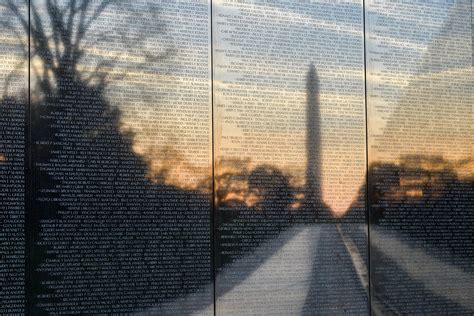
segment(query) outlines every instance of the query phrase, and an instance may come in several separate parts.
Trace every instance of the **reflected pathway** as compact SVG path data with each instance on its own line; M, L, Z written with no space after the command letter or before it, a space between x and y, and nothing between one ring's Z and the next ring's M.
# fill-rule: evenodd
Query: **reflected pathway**
M474 310L474 299L472 295L474 291L474 277L465 264L466 260L459 260L440 249L432 249L414 238L377 228L371 228L371 239L372 249L371 253L374 263L378 265L373 267L373 282L381 281L388 286L374 284L378 290L373 291L377 302L382 305L390 305L392 309L396 308L402 315L406 311L413 311L423 313L444 313L447 309L450 313L458 315L471 314ZM391 284L397 284L397 287L387 285Z
M366 246L367 230L364 224L346 224L330 224L305 225L291 228L263 244L253 252L225 267L217 276L216 288L221 295L216 299L216 315L368 315ZM474 309L474 302L469 295L474 292L474 279L471 273L455 262L443 260L425 246L421 247L417 239L395 234L371 227L372 257L379 269L372 268L372 282L384 281L387 286L373 285L372 311L374 315L391 314L404 314L408 310L423 313L438 314L448 306L452 312L467 314ZM153 315L158 312L163 315L174 314L213 315L215 306L205 304L203 297L207 297L212 289L212 284L200 293L196 293L142 314ZM407 296L422 299L417 299L407 300Z
M224 268L223 272L217 276L217 281L223 294L217 299L216 314L221 315L310 315L338 314L367 315L367 294L339 232L334 224L318 224L291 228L278 237L260 246L256 251ZM197 314L212 315L212 306ZM268 258L262 262L257 262L262 258ZM227 280L235 280L234 284Z

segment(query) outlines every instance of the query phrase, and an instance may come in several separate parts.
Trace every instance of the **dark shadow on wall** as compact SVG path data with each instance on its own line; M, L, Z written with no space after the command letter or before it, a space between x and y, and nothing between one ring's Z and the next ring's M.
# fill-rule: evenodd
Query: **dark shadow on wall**
M208 194L149 181L147 177L147 162L133 151L134 135L123 128L121 111L110 103L104 94L110 79L107 70L120 60L107 60L97 63L95 71L84 73L80 65L86 55L84 44L92 24L105 11L118 2L109 0L94 2L87 0L62 3L46 0L43 4L30 3L31 22L19 11L16 2L8 0L5 5L11 14L19 20L23 32L30 34L31 52L31 91L30 134L32 175L31 204L27 214L29 283L28 294L29 310L34 314L57 313L103 313L136 312L171 301L202 289L211 283L210 232L211 200ZM2 100L2 116L9 116L11 111L4 111L12 99L7 97ZM166 58L168 53L151 55L144 50L147 60ZM207 292L198 304L212 304L212 293ZM134 43L123 43L138 49L145 38L141 37ZM132 65L127 71L136 69L144 65ZM172 313L172 306L160 313Z
M427 311L435 312L441 307L462 314L469 314L469 304L465 304L466 300L460 298L458 291L469 298L469 285L472 281L472 255L474 247L472 237L471 203L474 198L474 182L472 177L460 176L459 170L469 170L472 160L464 160L453 163L446 160L440 156L408 155L400 157L400 163L383 163L377 162L370 165L368 173L369 184L368 191L370 199L370 248L372 305L379 309L392 312ZM341 231L355 243L360 252L366 246L358 240L365 236L361 229L352 230L351 225L357 213L361 211L366 199L366 185L360 188L360 193L349 209L345 218L341 219ZM407 292L410 296L423 297L422 301L406 301ZM454 277L460 270L465 272L464 279L455 281ZM369 258L363 258L367 267ZM444 269L440 276L439 266ZM394 285L402 283L403 287L398 287Z

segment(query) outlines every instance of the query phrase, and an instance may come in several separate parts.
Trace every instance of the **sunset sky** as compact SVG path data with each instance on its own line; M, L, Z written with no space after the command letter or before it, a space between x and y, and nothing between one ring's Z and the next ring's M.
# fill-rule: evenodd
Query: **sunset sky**
M440 155L451 160L472 159L472 44L469 2L409 5L393 2L366 1L366 55L364 55L363 11L362 1L308 1L302 4L291 1L249 1L245 4L234 4L225 0L213 1L213 47L211 47L210 8L208 1L157 2L141 0L128 6L125 2L109 7L92 28L85 43L86 57L80 67L84 74L90 73L101 60L116 60L103 70L109 73L108 99L123 111L123 126L135 132L135 150L149 159L154 173L165 166L168 170L167 182L185 187L194 187L210 176L213 136L216 160L235 157L250 158L251 165L271 164L290 174L296 184L303 185L306 166L306 76L311 62L315 65L320 81L320 116L323 198L335 213L342 214L356 197L365 180L366 162L366 123L365 86L367 90L369 157L371 162L380 160L397 161L400 155L408 153ZM11 65L22 60L17 34L1 29L0 38L2 42L0 88L3 94L7 74L12 72ZM213 51L214 129L212 134L211 49ZM134 46L124 49L123 40L135 42ZM24 83L25 76L16 76L16 83ZM17 94L20 89L10 88L8 94ZM367 81L364 72L364 56L367 62ZM5 16L4 8L0 8L0 15ZM31 64L41 67L36 59Z

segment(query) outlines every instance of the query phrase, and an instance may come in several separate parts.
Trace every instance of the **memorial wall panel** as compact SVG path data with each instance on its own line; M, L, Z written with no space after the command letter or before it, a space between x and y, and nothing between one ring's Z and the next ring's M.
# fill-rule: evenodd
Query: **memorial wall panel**
M0 315L118 314L123 315L329 315L419 315L474 315L474 227L473 100L472 0L364 0L211 0L0 0Z
M472 108L473 102L471 1L367 1L366 6L366 40L369 165L370 249L372 296L372 311L386 314L470 314L474 312L473 228L474 220L473 205Z
M26 125L28 77L27 67L28 39L27 35L28 25L28 7L21 0L8 2L17 9L12 13L8 6L0 6L0 127L0 314L23 314L25 310L25 289L26 271L25 262L26 258L25 235L25 212L26 182L25 175Z
M256 313L285 314L367 313L366 251L365 198L360 188L365 182L365 131L363 17L362 3L358 1L335 2L331 1L213 1L214 122L216 205L216 310L219 315ZM353 268L353 260L360 261L361 271Z
M115 314L119 313L182 314L212 306L211 217L211 193L209 188L211 164L210 6L207 1L183 1L161 2L140 0L131 2L121 1L35 1L31 3L31 96L33 188L32 237L30 265L31 281L30 311L34 314Z

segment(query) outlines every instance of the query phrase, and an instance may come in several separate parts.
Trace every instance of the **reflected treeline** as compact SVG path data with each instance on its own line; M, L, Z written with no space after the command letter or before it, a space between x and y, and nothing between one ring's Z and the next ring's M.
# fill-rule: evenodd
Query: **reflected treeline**
M369 168L368 173L370 212L369 212L371 223L421 239L434 246L444 246L452 252L467 255L466 249L472 249L472 222L466 220L472 209L471 203L474 196L474 180L467 170L472 169L472 161L466 160L453 163L445 160L440 156L406 155L399 158L399 164L391 163L373 163ZM358 200L354 202L347 214L348 218L359 210L365 201L365 186L361 188Z
M120 111L112 106L104 97L104 88L84 84L81 80L69 81L67 86L58 88L57 93L46 96L42 102L32 105L32 141L35 145L31 156L34 161L33 170L36 196L32 219L34 223L43 223L34 240L39 241L34 248L32 255L34 291L38 293L53 292L52 300L68 299L75 294L59 290L68 282L62 277L73 274L77 288L85 286L90 290L85 293L84 302L90 303L100 301L109 306L131 291L138 291L140 296L148 297L148 303L132 303L130 309L142 308L171 300L196 290L210 282L209 198L197 192L186 191L169 185L154 184L146 179L147 166L145 161L133 151L133 133L122 131ZM44 233L52 226L68 228L54 231L54 239ZM86 270L77 269L72 263L77 255L81 256L81 265ZM106 261L109 269L97 269L97 258ZM58 283L46 286L44 281L54 279ZM59 241L68 245L66 250L58 246ZM105 284L94 283L95 279L104 280ZM133 285L141 282L141 287Z
M89 290L83 294L83 300L89 304L100 301L107 305L112 306L129 291L138 289L135 285L145 278L146 282L138 290L141 295L148 297L148 303L130 304L130 310L170 301L207 285L210 281L210 197L198 192L188 191L173 186L153 183L147 179L147 163L132 150L133 134L121 131L120 124L120 111L112 107L104 97L101 89L77 82L47 97L39 104L32 104L31 121L32 166L33 182L33 207L28 210L30 237L36 243L29 246L33 292L42 295L49 292L47 301L32 299L34 304L41 302L45 309L33 309L37 311L52 310L63 300L71 299L79 288L85 287ZM27 105L8 96L0 102L2 119L10 123L22 119L21 112ZM18 152L12 157L2 156L1 164L7 166L19 159ZM97 259L106 262L109 268L99 268ZM68 281L71 277L75 280L73 285ZM23 143L23 138L16 138L18 142ZM63 290L67 285L72 291ZM104 280L100 284L94 280ZM80 261L81 268L76 267Z
M284 230L295 224L308 224L332 222L336 220L331 214L329 207L321 202L318 208L313 208L314 204L306 203L305 196L306 188L291 185L291 177L272 165L259 165L251 169L249 168L250 160L229 159L218 162L216 169L226 171L216 175L216 200L217 212L216 216L217 252L222 255L217 256L216 263L218 267L231 262L251 252L263 242L278 235Z
M151 181L147 178L147 162L133 151L134 135L123 128L120 110L105 97L105 90L109 83L106 70L108 64L98 64L94 73L84 74L79 66L84 56L83 42L92 24L115 1L103 1L96 3L86 0L61 3L47 0L43 3L30 3L31 25L27 21L27 15L22 15L14 1L7 1L7 7L30 35L32 90L29 118L30 128L29 142L31 167L29 184L32 190L27 194L31 201L28 211L29 270L31 283L29 298L33 314L91 311L99 312L138 311L170 301L202 288L211 282L210 233L211 200L208 195ZM19 119L13 107L28 108L25 102L6 95L0 102L2 117L7 123ZM201 302L205 305L211 304L210 298ZM16 141L24 142L19 134ZM79 294L81 299L80 305L76 301ZM4 161L11 158L1 156Z
M133 151L134 135L123 127L121 111L104 94L109 83L106 69L112 61L97 65L96 70L85 75L79 66L84 56L83 43L93 23L114 1L71 1L59 6L57 1L45 0L43 10L31 2L30 7L31 22L20 13L14 1L6 0L6 6L30 36L32 88L29 118L30 127L29 144L31 199L28 211L30 274L32 312L38 314L50 312L79 312L78 306L67 305L81 294L82 308L107 306L113 314L115 305L130 310L143 309L171 301L202 288L212 282L211 267L211 215L216 218L216 266L220 267L250 252L263 242L279 234L291 225L336 222L321 197L321 147L319 113L319 80L314 66L310 65L307 77L307 167L304 187L294 185L290 175L268 163L251 168L250 159L222 159L216 163L214 214L210 195L166 184L166 165L154 179L150 179L147 161ZM371 222L404 232L436 245L441 240L446 243L470 242L472 223L465 221L473 196L473 178L460 178L454 167L440 157L403 156L399 164L379 163L371 165L368 171ZM23 99L5 95L0 102L2 119L6 122L18 121L21 108L29 108ZM365 218L366 187L361 187L359 196L341 221L358 222ZM0 164L11 159L3 155L0 147ZM452 246L453 252L470 248ZM158 60L164 56L148 56L148 60ZM212 301L203 301L204 307Z

